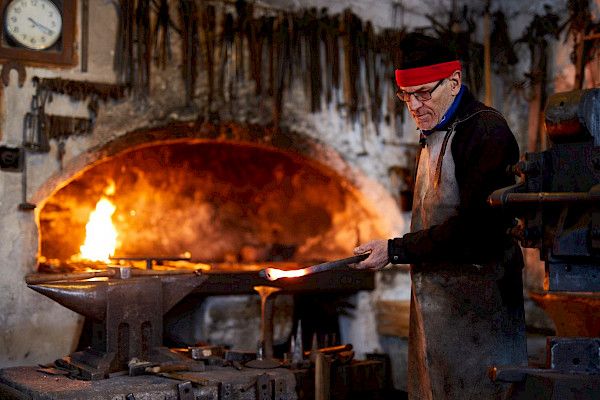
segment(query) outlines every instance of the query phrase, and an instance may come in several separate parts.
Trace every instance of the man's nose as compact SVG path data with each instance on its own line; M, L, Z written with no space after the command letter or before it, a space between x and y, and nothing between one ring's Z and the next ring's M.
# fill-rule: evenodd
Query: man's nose
M408 106L410 110L417 110L423 103L416 98L417 97L413 95L415 94L411 94L407 103L406 103Z

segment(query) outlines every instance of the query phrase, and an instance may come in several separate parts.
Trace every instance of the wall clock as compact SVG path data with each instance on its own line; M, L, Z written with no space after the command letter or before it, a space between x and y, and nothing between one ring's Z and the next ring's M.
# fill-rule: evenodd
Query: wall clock
M1 4L0 13L0 20L2 24L2 30L0 36L0 62L11 60L39 66L70 66L76 63L74 49L75 35L76 0L0 0Z

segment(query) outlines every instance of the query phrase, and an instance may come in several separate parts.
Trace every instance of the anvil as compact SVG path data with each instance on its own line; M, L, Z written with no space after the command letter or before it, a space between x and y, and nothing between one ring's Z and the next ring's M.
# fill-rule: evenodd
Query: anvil
M127 363L133 358L156 362L176 360L181 357L162 346L163 322L163 315L191 291L202 284L208 278L195 273L185 274L136 277L125 279L102 278L98 279L27 285L34 290L56 301L60 304L92 320L93 324L92 345L85 350L74 353L62 359L75 370L83 379L102 379L107 377L109 373L127 369Z

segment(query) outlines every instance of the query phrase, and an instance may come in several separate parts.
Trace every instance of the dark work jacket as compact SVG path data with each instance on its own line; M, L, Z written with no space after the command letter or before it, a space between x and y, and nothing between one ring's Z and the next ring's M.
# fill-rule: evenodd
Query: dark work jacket
M489 367L503 365L526 365L526 359L521 272L523 264L520 248L506 233L512 219L487 205L487 197L496 189L514 184L514 178L507 174L507 168L518 161L519 149L515 139L501 114L477 101L467 89L447 130L429 134L418 163L411 228L411 232L389 242L390 261L394 263L411 263L412 288L409 339L409 371L408 382L410 399L501 399L505 394L506 386L490 381L486 374Z
M456 130L450 147L455 164L455 175L459 191L460 201L456 215L450 217L445 221L430 228L408 233L400 239L394 239L389 246L390 262L395 264L406 263L416 264L454 261L472 263L482 263L493 260L502 255L507 246L514 246L513 240L505 234L513 219L498 209L492 209L487 203L487 198L494 190L515 184L514 176L507 173L507 168L519 161L519 148L514 136L503 117L496 111L476 100L466 87L465 92L453 119L448 126L456 122Z

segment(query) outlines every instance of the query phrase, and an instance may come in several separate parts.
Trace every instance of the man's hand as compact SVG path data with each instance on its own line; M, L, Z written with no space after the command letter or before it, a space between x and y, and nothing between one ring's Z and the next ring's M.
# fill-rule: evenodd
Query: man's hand
M368 252L371 252L368 258L354 266L358 269L363 269L378 270L383 268L389 263L388 252L388 240L374 240L356 247L353 251L356 255Z

